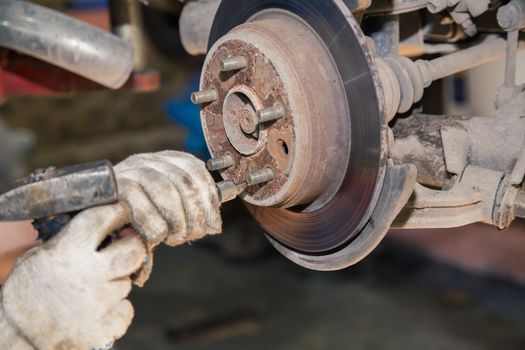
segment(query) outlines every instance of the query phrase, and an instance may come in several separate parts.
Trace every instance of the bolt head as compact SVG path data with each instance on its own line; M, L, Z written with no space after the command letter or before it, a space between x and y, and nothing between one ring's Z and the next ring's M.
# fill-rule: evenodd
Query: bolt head
M243 109L241 112L240 121L240 126L243 131L247 134L251 134L255 133L257 129L258 123L256 116L253 112L247 109Z
M515 29L519 21L519 11L512 3L502 7L498 10L497 15L497 19L498 23L502 29L509 31Z

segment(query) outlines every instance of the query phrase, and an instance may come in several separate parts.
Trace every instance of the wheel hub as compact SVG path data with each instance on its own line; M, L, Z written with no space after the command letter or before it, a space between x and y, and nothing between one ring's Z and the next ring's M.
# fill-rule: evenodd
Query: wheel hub
M271 237L270 241L280 252L301 264L304 260L292 258L299 255L312 263L304 264L310 268L335 269L344 267L346 259L332 260L333 252L344 252L368 225L379 198L385 177L386 161L386 121L383 109L383 99L374 59L363 34L344 0L222 0L210 36L210 45L201 80L201 119L208 147L214 159L210 161L214 170L220 170L222 177L237 184L241 197L254 217Z
M234 158L234 165L222 171L222 177L242 184L248 173L267 168L272 169L274 176L272 180L256 186L247 187L240 195L243 200L253 205L267 207L291 208L299 205L312 208L322 206L333 197L344 177L350 150L350 130L348 110L344 96L344 88L334 61L319 37L303 22L294 16L278 10L277 12L259 14L252 22L241 25L218 41L209 52L202 83L202 90L217 90L218 99L202 109L202 116L204 129L212 155L217 158L228 154ZM231 61L243 61L240 69L224 70L225 64ZM264 113L271 114L273 108L276 119L264 121Z

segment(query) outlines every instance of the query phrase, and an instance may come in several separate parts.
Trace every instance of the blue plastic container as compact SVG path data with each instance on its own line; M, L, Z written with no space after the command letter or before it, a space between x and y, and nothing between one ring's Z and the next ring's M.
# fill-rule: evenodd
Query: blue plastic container
M187 130L188 134L185 146L187 151L203 159L209 158L209 152L205 140L200 120L200 107L191 103L191 93L199 90L200 72L194 72L191 76L185 87L174 95L166 104L166 112L170 119Z
M98 9L107 7L107 0L69 0L68 7L72 9Z

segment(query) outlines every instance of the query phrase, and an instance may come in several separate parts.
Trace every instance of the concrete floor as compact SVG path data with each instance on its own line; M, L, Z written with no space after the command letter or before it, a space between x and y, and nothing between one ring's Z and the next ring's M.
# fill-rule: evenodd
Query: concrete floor
M270 251L264 258L251 261L228 261L214 249L198 245L175 248L161 248L156 255L156 267L148 286L133 293L132 299L136 307L136 319L129 333L117 345L117 349L174 349L189 350L212 349L216 350L275 349L303 350L331 349L375 350L382 349L424 350L525 349L525 288L506 282L472 275L433 263L387 241L379 251L358 267L335 273L320 273L308 271L294 265ZM225 237L210 238L212 242Z

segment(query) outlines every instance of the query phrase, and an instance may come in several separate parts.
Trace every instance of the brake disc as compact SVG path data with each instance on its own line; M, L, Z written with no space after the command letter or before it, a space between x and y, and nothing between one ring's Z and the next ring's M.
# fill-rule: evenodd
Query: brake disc
M210 38L209 49L201 80L201 90L216 92L216 98L202 105L201 119L208 147L213 157L231 156L233 166L220 170L223 178L242 184L247 174L271 168L273 177L270 181L254 186L247 186L240 195L252 214L265 230L274 245L278 245L281 252L288 250L301 255L320 257L345 249L360 233L369 221L382 189L387 164L386 125L383 109L383 99L374 59L366 40L350 10L342 0L223 0L216 16ZM257 112L273 110L281 114L268 122L257 122ZM228 70L224 62L230 58L239 65Z

